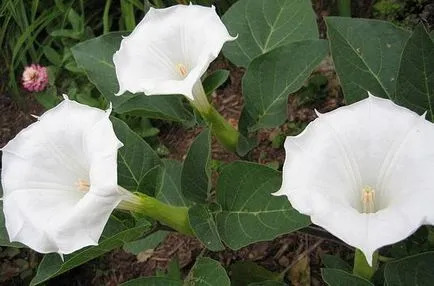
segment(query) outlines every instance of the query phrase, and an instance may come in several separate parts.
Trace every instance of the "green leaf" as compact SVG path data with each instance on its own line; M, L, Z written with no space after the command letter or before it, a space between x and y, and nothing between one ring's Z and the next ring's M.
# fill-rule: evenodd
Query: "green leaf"
M287 284L282 282L273 281L269 280L266 281L258 282L248 284L248 286L287 286Z
M231 266L231 278L232 286L242 286L250 284L273 280L278 285L282 285L281 279L279 273L275 273L270 271L263 267L258 265L251 261L239 261Z
M222 170L217 183L217 201L222 207L222 212L216 214L217 227L222 240L232 249L238 249L254 242L271 240L282 234L289 233L304 227L310 224L309 218L299 213L291 207L286 197L275 197L270 194L278 191L281 185L281 173L263 165L240 161L229 164Z
M130 112L156 119L169 120L183 123L189 126L194 122L194 117L191 108L183 102L183 97L180 95L160 95L146 96L143 94L138 94L138 95L130 99L119 106L114 110L118 113L125 113Z
M147 277L143 278L139 278L128 281L121 284L119 285L122 286L183 286L183 282L178 280L174 280L169 278L163 277Z
M409 39L402 54L398 78L396 93L396 102L409 108L421 114L428 110L428 119L434 120L434 45L423 25L419 24Z
M211 186L210 168L211 156L211 136L210 132L207 128L197 137L190 147L183 165L181 180L182 192L187 199L200 203L205 203L208 199Z
M313 70L325 57L328 51L327 42L323 40L307 40L288 44L278 48L268 53L258 57L252 61L243 80L243 93L245 100L245 107L250 116L255 124L249 128L251 132L262 128L269 128L276 127L284 123L287 117L287 107L288 95L300 89Z
M230 286L230 281L225 270L220 263L212 259L205 257L201 257L197 259L195 264L186 278L184 285L189 286L207 286L211 285L226 286Z
M363 278L351 274L342 270L337 269L323 268L321 271L323 280L330 286L375 286L371 282Z
M45 56L50 62L52 64L58 67L60 67L62 64L62 58L54 49L47 45L45 46L43 46L43 52Z
M331 51L336 70L341 83L347 105L367 97L367 91L370 91L373 95L385 98L394 99L400 58L402 52L405 44L409 36L408 32L390 23L376 20L360 19L337 17L326 17L326 22Z
M211 93L223 84L228 79L230 72L227 70L222 69L218 69L213 72L206 77L203 82L203 87L206 94L207 95L211 94Z
M136 239L141 236L144 232L150 228L150 224L146 223L129 229L119 220L112 216L106 225L98 245L85 248L81 250L77 251L72 254L64 256L64 263L58 253L46 254L39 265L36 275L31 281L30 285L37 285L89 261L106 253L113 249L121 246L126 242Z
M433 285L434 277L433 264L434 266L434 252L430 252L422 253L417 255L411 256L391 262L387 263L385 267L385 277L386 285L389 286L415 285L422 286L429 286Z
M10 242L8 233L7 232L5 224L5 219L3 211L3 201L0 201L0 246L11 247L25 247L25 246L17 242ZM0 188L1 190L1 186L0 184ZM2 196L2 191L1 194Z
M72 48L72 52L78 65L84 69L89 79L97 88L105 98L113 104L114 112L122 113L135 111L152 118L163 119L182 122L193 120L193 114L190 107L184 104L182 100L182 96L174 95L164 95L146 96L142 93L135 95L127 92L120 96L115 96L119 89L114 64L112 60L114 53L119 49L122 36L126 34L125 32L114 32L80 43Z
M36 94L35 97L38 102L39 103L47 110L52 108L57 105L60 101L60 98L57 93L57 89L54 85L45 90Z
M202 243L205 247L212 251L219 251L224 250L224 246L221 241L218 233L216 224L212 215L206 207L199 205L195 205L189 209L188 213L190 225L195 235Z
M280 46L292 42L309 39L319 39L318 31L315 14L310 1L300 0L241 0L234 4L225 14L222 18L231 35L238 35L238 38L234 41L226 43L223 49L224 55L232 62L238 66L247 67L250 62L256 57Z
M166 237L170 232L168 231L158 231L156 232L151 234L142 239L125 243L123 247L124 251L131 253L135 255L139 254L141 252L149 249L153 249L159 245Z
M350 272L352 271L352 267L345 261L339 257L334 255L328 255L326 254L322 256L322 261L324 265L328 268L337 269L342 270L346 272Z
M122 121L111 116L111 120L118 139L125 145L118 150L118 184L132 192L140 192L153 195L156 187L156 183L159 178L159 168L163 167L161 160L151 147L141 138L135 133Z
M162 171L160 184L156 192L155 197L161 201L170 205L179 206L183 206L187 207L193 204L191 201L185 198L181 190L181 183L182 163L178 161L174 160L166 159L162 159L164 166Z

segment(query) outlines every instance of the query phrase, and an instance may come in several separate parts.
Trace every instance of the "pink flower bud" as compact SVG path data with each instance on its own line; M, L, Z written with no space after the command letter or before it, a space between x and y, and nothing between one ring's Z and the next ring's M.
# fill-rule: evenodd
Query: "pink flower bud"
M32 65L25 67L25 69L22 76L22 81L23 87L27 90L31 92L38 92L43 91L46 87L48 83L48 77L47 68L39 65L37 64L32 64Z

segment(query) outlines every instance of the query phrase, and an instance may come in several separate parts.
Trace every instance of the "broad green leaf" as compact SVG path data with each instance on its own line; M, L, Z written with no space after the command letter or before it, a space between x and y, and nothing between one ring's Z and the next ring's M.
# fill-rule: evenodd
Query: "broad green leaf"
M124 113L131 112L140 115L144 115L151 118L181 122L187 125L191 125L194 121L193 112L191 111L191 107L184 103L181 95L160 95L146 96L143 94L139 94L115 108L115 111L119 113Z
M323 40L307 40L288 44L280 47L268 53L258 57L252 61L243 79L243 93L245 100L245 107L250 116L255 124L249 128L251 132L262 128L269 128L276 127L284 123L287 117L287 107L288 95L300 89L315 67L324 59L327 54L328 50L327 42Z
M326 254L322 256L322 261L323 263L327 268L338 269L348 272L351 272L352 270L351 266L345 261L341 258L337 256L333 255L328 255Z
M141 192L153 195L155 191L157 181L159 177L159 170L162 166L162 163L158 156L148 144L128 127L124 122L111 116L111 120L118 139L125 145L118 150L118 184L132 192Z
M190 108L183 103L182 96L175 95L153 96L145 96L141 93L136 95L127 92L120 96L115 96L119 89L114 64L112 60L114 53L119 49L122 36L126 34L125 32L114 32L80 43L72 48L72 52L78 65L84 69L89 79L97 88L105 98L113 104L114 111L121 113L135 111L152 118L163 119L183 122L193 120L193 115Z
M323 268L321 271L323 280L330 286L375 286L371 282L365 279L360 277L338 269Z
M147 277L143 278L139 278L128 281L121 284L119 285L122 286L183 286L183 282L178 280L174 280L169 278L163 277Z
M207 208L201 205L196 205L191 207L188 212L190 225L195 235L202 243L207 248L212 251L219 251L224 250L224 246L221 241L217 229L216 224L212 215Z
M255 57L268 52L282 45L297 41L309 39L319 39L318 31L315 14L310 1L300 0L241 0L234 4L225 14L222 18L231 35L238 35L238 38L234 41L226 43L223 49L224 55L232 62L238 66L246 67Z
M282 234L289 233L304 227L310 224L309 218L299 213L291 207L286 197L281 197L272 196L271 193L278 191L281 185L281 173L263 165L239 161L230 164L223 168L217 183L217 201L222 207L222 212L216 214L217 227L222 240L232 249L238 249L254 242L270 240Z
M263 267L251 261L239 261L231 266L231 278L232 286L243 286L248 284L264 282L265 281L272 281L278 283L275 285L281 285L283 284L280 277L279 273L274 273Z
M248 286L287 286L287 284L282 282L275 281L269 280L266 281L258 282L248 284Z
M409 36L409 32L398 27L390 23L376 20L360 19L337 17L326 17L326 22L331 51L336 70L338 75L343 89L347 105L367 97L367 91L370 91L373 95L385 98L394 99L400 59L404 46Z
M182 206L189 207L192 203L191 201L185 198L181 190L181 183L182 163L178 161L174 160L167 159L163 159L164 168L162 169L160 185L158 187L156 192L155 197L161 201L170 205L178 206Z
M197 259L195 264L186 278L184 284L186 286L207 286L211 285L220 286L230 286L230 281L225 270L220 263L212 259L205 257L201 257Z
M206 77L203 82L203 87L206 94L207 95L211 94L211 93L223 84L228 79L229 75L230 74L228 70L220 69L218 69Z
M150 223L144 223L139 226L128 228L119 220L112 216L108 222L103 232L98 245L85 248L81 250L77 251L72 254L64 256L64 263L58 253L46 254L39 265L36 275L31 281L30 285L38 285L48 280L80 265L85 263L110 251L115 248L122 246L126 242L139 238L144 232L150 228Z
M208 199L211 186L210 174L211 146L211 138L210 131L206 129L197 137L190 147L183 165L181 180L182 193L189 200L200 203L205 203Z
M428 119L434 120L434 45L423 25L420 23L410 37L404 49L401 59L396 92L396 102L409 108L421 114L428 110Z
M121 96L115 96L115 94L118 90L118 82L116 76L114 64L112 60L114 54L119 48L122 37L127 32L118 32L114 33L110 33L78 44L71 49L74 57L78 65L84 69L89 79L97 88L106 99L112 103L115 110L123 103L135 95L130 94L125 94Z
M10 242L8 233L7 232L5 224L5 220L3 210L3 201L0 201L0 246L11 247L25 247L25 246L19 243L15 242ZM0 193L2 197L2 190ZM0 189L1 191L1 187L0 185Z
M384 272L386 284L388 286L399 286L408 285L429 286L433 285L434 277L434 252L430 252L422 253L417 255L411 256L391 262L387 263L385 267L385 272Z
M125 243L123 247L124 251L131 253L136 255L143 251L150 249L153 249L159 245L166 237L170 232L168 231L158 231L149 235L144 238L134 241L132 241Z

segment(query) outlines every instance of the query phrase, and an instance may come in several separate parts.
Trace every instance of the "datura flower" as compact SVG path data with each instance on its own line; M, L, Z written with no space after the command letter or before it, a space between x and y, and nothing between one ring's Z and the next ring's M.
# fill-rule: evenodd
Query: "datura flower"
M3 148L2 165L3 207L6 227L10 240L20 242L41 253L57 252L61 254L67 254L89 245L96 245L110 214L126 195L117 187L117 151L122 145L116 136L109 118L110 110L104 111L74 102L65 97L64 101L38 118L38 121L23 130Z
M200 79L207 69L209 65L218 55L224 43L236 39L231 37L215 11L215 6L207 7L196 5L177 5L164 9L157 9L151 8L142 20L130 35L122 40L120 49L115 54L113 58L120 89L117 95L122 95L126 90L134 93L143 91L146 95L169 94L182 94L192 101L198 109L205 108L209 105L205 96Z
M325 114L318 114L319 118L310 123L300 135L287 138L285 142L286 157L283 169L283 180L281 188L275 195L285 195L296 210L311 217L312 222L322 227L348 244L360 249L371 266L373 254L380 247L395 243L409 236L422 224L434 224L434 147L434 125L417 114L390 101L370 95L367 99Z

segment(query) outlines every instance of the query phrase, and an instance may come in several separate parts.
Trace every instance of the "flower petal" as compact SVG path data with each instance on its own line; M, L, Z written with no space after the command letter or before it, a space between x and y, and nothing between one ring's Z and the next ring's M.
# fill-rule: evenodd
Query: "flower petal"
M434 209L428 206L434 199L434 152L430 146L434 140L434 126L415 113L388 100L371 96L367 99L322 115L308 125L303 133L295 137L288 137L285 143L286 157L283 169L283 183L276 195L286 195L295 209L310 216L313 221L347 243L362 250L371 264L373 251L383 246L402 240L415 231L422 223L434 223ZM362 191L365 187L372 187L375 191L375 213L363 214Z
M121 145L116 137L106 112L65 99L62 103L42 115L39 120L23 130L2 149L2 184L4 192L4 211L7 230L11 240L23 243L40 252L46 253L50 252L69 253L88 245L96 244L110 214L122 198L117 189L116 158L118 149ZM80 181L90 184L89 190L80 190Z
M142 92L148 95L163 94L182 94L193 100L192 90L195 83L199 80L210 64L218 55L224 43L233 39L216 13L214 7L205 7L197 5L177 5L164 9L157 9L151 8L142 20L130 35L122 40L120 50L116 52L113 58L120 87L118 96L128 90L133 93ZM180 66L185 70L185 76L180 73Z

